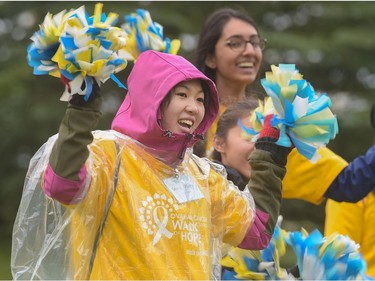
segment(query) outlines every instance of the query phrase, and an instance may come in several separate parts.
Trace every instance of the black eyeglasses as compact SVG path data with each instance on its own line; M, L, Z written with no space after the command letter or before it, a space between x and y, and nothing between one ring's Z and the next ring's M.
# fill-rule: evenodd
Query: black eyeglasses
M225 44L234 51L237 52L242 52L245 50L247 43L250 43L253 47L254 49L258 49L262 50L265 48L267 40L264 38L262 38L258 35L252 35L249 40L245 40L245 39L239 37L235 37L226 41Z

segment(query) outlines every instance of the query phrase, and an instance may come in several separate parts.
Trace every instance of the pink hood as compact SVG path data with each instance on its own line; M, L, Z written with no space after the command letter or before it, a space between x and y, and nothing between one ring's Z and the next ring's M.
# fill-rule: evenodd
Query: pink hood
M182 160L187 147L192 147L197 140L204 134L214 121L218 113L219 104L217 91L214 83L183 57L154 51L146 51L139 56L128 78L128 92L112 123L112 129L131 137L151 149L150 152L159 159L168 164L173 165ZM174 86L179 83L190 79L200 79L205 81L209 87L210 91L209 104L204 118L202 122L196 130L193 135L187 134L169 134L160 127L160 116L159 109L162 102L167 95Z

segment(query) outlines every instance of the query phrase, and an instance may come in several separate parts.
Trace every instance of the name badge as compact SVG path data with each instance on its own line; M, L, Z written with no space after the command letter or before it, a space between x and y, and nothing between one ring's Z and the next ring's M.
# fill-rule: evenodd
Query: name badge
M179 203L184 203L203 198L204 196L202 192L196 182L194 178L187 174L178 174L174 177L171 177L163 180L166 187Z

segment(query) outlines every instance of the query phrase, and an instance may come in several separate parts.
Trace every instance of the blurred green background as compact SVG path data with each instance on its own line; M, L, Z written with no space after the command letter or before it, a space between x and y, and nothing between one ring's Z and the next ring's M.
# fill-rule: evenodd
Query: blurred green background
M370 124L369 111L374 101L375 79L375 41L374 37L375 23L375 2L342 2L338 1L311 2L291 1L274 2L242 1L238 2L162 1L134 1L130 2L114 1L104 1L103 13L115 12L120 15L120 24L124 21L123 16L141 8L146 9L151 13L152 19L164 26L164 35L172 39L179 38L183 44L179 53L190 59L201 27L208 14L221 7L243 8L253 17L258 24L261 34L268 39L268 45L264 52L264 60L260 78L270 69L269 64L294 63L307 80L313 85L316 91L326 92L332 100L332 109L339 119L340 132L337 138L329 144L330 148L350 162L356 155L364 153L373 141L373 130ZM30 38L39 28L47 12L55 14L65 9L77 8L84 4L91 15L96 2L56 2L42 1L0 2L0 158L0 279L11 279L10 260L12 229L23 187L23 183L30 158L49 137L57 132L66 104L58 100L64 88L59 80L50 76L35 76L26 61L27 47L31 42ZM303 226L309 231L317 228L323 232L324 204L316 206L297 200L284 200L282 210L284 218L283 227L288 230L299 230ZM109 79L102 90L105 101L103 110L104 114L98 129L107 129L125 94ZM116 75L125 85L129 68ZM258 80L253 90L262 91Z

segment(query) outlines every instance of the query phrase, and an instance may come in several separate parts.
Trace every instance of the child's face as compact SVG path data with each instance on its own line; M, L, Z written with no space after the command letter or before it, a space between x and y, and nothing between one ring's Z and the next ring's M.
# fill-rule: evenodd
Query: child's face
M201 84L200 80L195 79L195 80L186 81L182 82L175 86L161 105L161 114L162 118L161 123L163 129L168 130L174 133L180 133L184 134L189 133L193 133L202 121L204 117L205 113L204 100L205 96Z
M243 176L250 179L251 173L251 167L248 162L249 155L254 151L255 143L249 141L242 137L242 129L237 125L228 130L227 136L225 140L215 140L215 147L221 154L222 159L222 163L227 165L235 169ZM242 124L249 128L252 127L249 120L249 116L241 119Z

